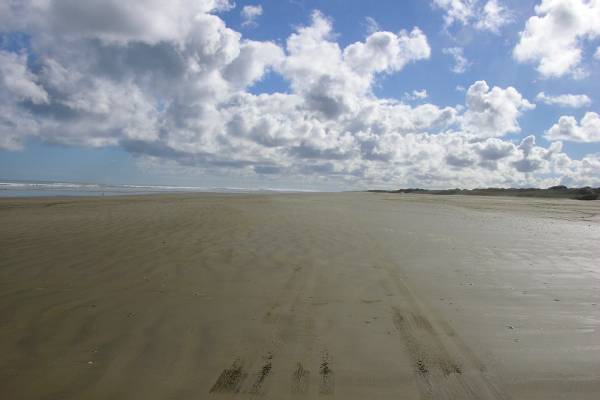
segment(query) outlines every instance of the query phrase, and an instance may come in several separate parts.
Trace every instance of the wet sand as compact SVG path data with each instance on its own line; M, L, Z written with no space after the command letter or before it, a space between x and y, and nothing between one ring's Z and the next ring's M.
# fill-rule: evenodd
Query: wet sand
M43 199L0 199L0 399L253 399L598 399L600 388L600 202L512 198L345 193L339 194L165 195L118 198Z

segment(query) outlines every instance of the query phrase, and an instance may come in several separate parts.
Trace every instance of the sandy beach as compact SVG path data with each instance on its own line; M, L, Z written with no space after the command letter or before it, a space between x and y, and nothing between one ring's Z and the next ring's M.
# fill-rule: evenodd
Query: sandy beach
M122 399L471 399L599 399L600 384L600 202L514 198L346 193L324 194L187 194L96 198L0 199L0 398L9 400Z

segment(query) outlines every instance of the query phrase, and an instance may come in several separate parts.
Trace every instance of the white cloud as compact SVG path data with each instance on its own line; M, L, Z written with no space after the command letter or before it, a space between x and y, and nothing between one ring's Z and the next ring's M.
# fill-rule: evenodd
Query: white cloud
M457 74L463 73L467 70L470 65L470 63L464 55L463 48L459 47L453 47L449 48L443 48L442 53L451 56L454 60L454 64L451 71Z
M558 142L552 143L548 149L536 146L536 139L534 135L526 136L517 147L518 152L522 155L518 159L512 162L512 164L515 168L518 171L525 174L530 174L535 172L548 170L552 163L557 163L556 156L561 157L562 143Z
M513 133L521 131L517 120L524 110L525 111L535 108L535 106L525 99L522 96L517 90L512 87L504 89L494 86L491 90L485 81L478 81L469 87L466 96L467 110L464 115L463 124L465 131L479 137L487 137L502 136L508 133Z
M542 0L535 8L536 15L529 18L524 29L521 33L519 42L513 51L513 55L516 60L523 63L528 62L537 64L537 70L542 77L559 77L570 74L574 77L585 75L585 71L581 69L582 55L582 46L586 41L591 40L600 35L600 2L584 0Z
M548 95L543 92L537 93L536 100L537 100L549 105L557 105L562 107L566 107L577 108L587 107L591 105L591 99L586 95L565 94L561 95Z
M600 60L600 47L598 47L595 52L594 57L596 60Z
M84 1L74 0L49 1L44 0L26 0L9 3L10 11L0 16L0 21L6 28L27 31L38 30L50 35L66 38L96 38L106 42L117 43L126 43L132 41L140 41L152 44L167 41L181 42L195 25L194 17L208 12L228 10L233 6L226 0L174 0L167 2L160 0L88 0Z
M276 68L282 63L285 58L283 50L278 46L271 42L246 41L241 44L239 55L232 62L227 65L223 71L223 76L234 86L238 88L244 88L254 83L261 78L267 69L272 68Z
M475 13L475 8L476 0L433 0L433 5L445 11L444 20L446 26L449 26L457 22L459 22L465 25L472 19Z
M429 58L431 50L428 44L426 36L418 28L414 28L411 32L401 31L397 34L389 32L375 32L368 37L365 42L358 42L351 45L344 49L344 59L352 69L360 73L394 72L402 70L406 64L410 62Z
M446 28L458 23L464 26L468 26L472 25L475 29L492 32L498 34L501 28L512 21L511 12L502 4L497 0L489 0L483 5L477 0L432 0L434 7L441 9L445 12L444 19Z
M482 15L479 20L475 23L475 27L480 30L486 30L495 33L499 33L500 28L506 25L512 21L511 15L507 8L501 4L496 0L489 0L483 8Z
M24 138L35 136L39 133L39 128L37 120L33 115L15 104L11 104L8 100L4 99L0 95L0 149L15 150L22 149Z
M44 103L48 103L48 94L43 87L39 86L37 82L37 78L34 74L30 72L27 66L27 58L26 54L16 54L0 50L0 88L2 86L19 100L23 101L28 100L36 104Z
M405 93L403 97L404 99L409 100L422 100L427 98L428 94L426 89L421 89L423 90L413 90L412 93Z
M594 112L587 112L581 120L579 124L573 116L561 116L557 124L555 124L545 133L545 137L549 140L559 140L579 142L589 143L590 142L600 142L600 115Z
M567 185L576 187L587 186L597 186L597 183L600 178L600 154L591 154L585 156L580 160L568 160L570 161L565 169L563 183Z
M318 12L314 12L310 26L300 28L287 39L288 54L280 69L281 74L290 81L293 89L307 100L306 107L328 117L335 117L359 107L360 97L369 94L376 74L397 72L403 69L408 63L429 58L430 50L426 36L416 27L411 32L401 31L397 34L389 32L376 32L366 38L365 42L356 42L343 49L333 40L331 21Z
M380 29L379 25L375 19L369 16L365 17L365 23L367 34L371 35L372 34L376 32L380 31Z
M217 13L230 3L219 1L172 2L166 15L155 16L166 2L147 1L148 10L142 9L139 2L108 2L108 22L99 13L93 22L87 10L52 8L45 2L26 3L0 17L12 24L18 22L31 39L31 66L26 54L0 53L0 70L3 76L0 100L0 148L17 149L29 138L75 146L120 146L146 165L167 167L174 164L208 174L330 182L338 187L383 186L469 187L478 186L513 186L557 184L564 175L574 182L599 182L600 176L591 172L595 157L572 160L555 145L543 149L530 139L520 144L501 138L506 134L520 131L519 116L533 107L515 88L491 88L483 81L475 82L466 92L466 106L442 106L425 102L426 89L409 93L420 102L416 107L392 99L378 98L373 89L379 76L401 72L408 64L428 59L431 52L426 35L417 27L409 31L373 32L364 40L342 47L336 40L331 20L316 11L306 26L298 27L281 46L274 42L248 40L225 24ZM290 85L287 93L251 93L249 88L268 74L276 74ZM85 26L79 26L67 11L82 13ZM55 21L65 21L71 26L58 28ZM164 26L150 26L153 19Z
M480 156L481 160L486 163L492 162L496 162L500 160L510 156L515 153L516 147L513 143L509 142L496 138L489 138L484 141L478 142L476 143L475 148L476 153Z
M241 15L243 20L242 22L242 26L257 26L256 19L262 15L263 9L261 5L247 5L242 8Z

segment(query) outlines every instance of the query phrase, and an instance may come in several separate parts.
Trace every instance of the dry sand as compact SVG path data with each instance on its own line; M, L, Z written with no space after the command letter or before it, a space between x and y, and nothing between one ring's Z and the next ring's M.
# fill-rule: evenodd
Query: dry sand
M314 399L600 399L600 202L355 193L336 194L186 195L67 199L0 199L0 399L7 399Z

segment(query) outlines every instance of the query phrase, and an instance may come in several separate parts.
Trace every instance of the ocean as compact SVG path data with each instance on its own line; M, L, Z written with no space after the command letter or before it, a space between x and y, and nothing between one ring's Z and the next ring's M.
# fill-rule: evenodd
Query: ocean
M302 192L305 190L287 189L258 189L219 187L179 186L155 185L118 185L91 183L57 182L43 181L17 181L5 180L0 182L0 197L44 197L67 196L108 196L131 195L166 193L192 193L196 192L229 193L280 192Z

